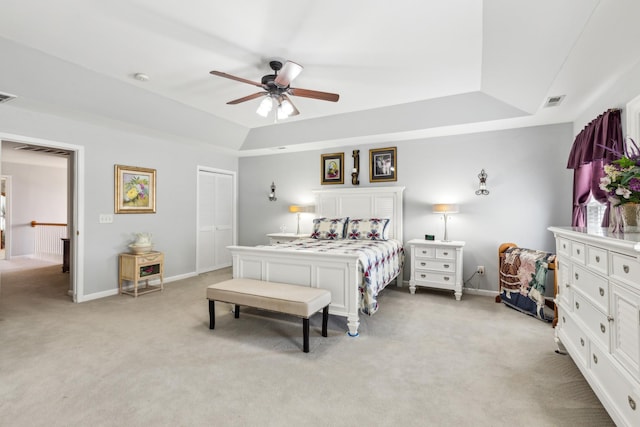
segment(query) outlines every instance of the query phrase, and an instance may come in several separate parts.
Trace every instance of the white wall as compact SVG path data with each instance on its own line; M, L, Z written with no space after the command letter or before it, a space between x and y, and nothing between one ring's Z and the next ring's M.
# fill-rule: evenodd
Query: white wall
M127 244L131 242L133 232L151 232L156 249L165 252L165 277L171 277L195 274L196 230L196 189L198 165L233 171L237 171L237 157L220 151L192 144L167 135L145 135L132 128L125 128L117 123L111 126L82 122L50 115L23 110L9 105L4 106L0 119L0 137L8 134L36 138L84 147L85 155L84 197L85 229L80 231L84 236L85 247L84 270L84 295L88 295L117 290L118 267L117 258L119 253L127 250ZM114 215L114 222L110 224L98 224L100 213L114 213L114 164L153 168L157 170L157 214L126 214Z
M571 218L572 171L566 169L566 162L573 139L571 123L410 141L401 141L354 147L343 147L329 150L240 158L239 188L239 242L244 245L265 244L265 233L278 232L281 224L286 224L289 232L295 230L296 216L287 212L288 204L312 201L311 190L320 188L320 153L344 152L347 171L352 168L351 150L360 148L361 186L379 186L384 184L369 184L368 171L369 149L397 146L398 181L389 184L405 186L404 211L405 241L434 233L440 240L443 236L443 223L439 216L431 213L431 204L438 202L459 202L461 211L449 223L449 239L466 241L463 276L465 280L473 274L477 265L485 265L485 277L476 276L467 286L488 290L497 290L497 249L501 242L514 242L523 247L554 251L554 240L547 227L552 225L569 226ZM487 171L489 196L475 196L481 168ZM267 197L272 180L276 183L278 202L269 202ZM311 219L307 217L303 224L304 231L310 231ZM350 175L346 175L344 187L351 187Z
M34 255L34 246L35 228L31 227L31 221L61 223L67 223L67 170L62 168L2 162L2 175L11 176L10 201L10 214L11 240L10 257Z

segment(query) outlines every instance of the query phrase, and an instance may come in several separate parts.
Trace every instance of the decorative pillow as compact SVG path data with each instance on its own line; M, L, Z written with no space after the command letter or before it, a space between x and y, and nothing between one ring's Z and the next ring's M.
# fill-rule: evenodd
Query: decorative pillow
M315 239L334 240L343 239L346 226L349 218L345 217L346 218L317 218L313 220L314 224L314 227L310 237Z
M353 240L388 240L388 225L390 220L386 218L383 219L379 218L370 218L368 219L350 219L348 225L346 238Z

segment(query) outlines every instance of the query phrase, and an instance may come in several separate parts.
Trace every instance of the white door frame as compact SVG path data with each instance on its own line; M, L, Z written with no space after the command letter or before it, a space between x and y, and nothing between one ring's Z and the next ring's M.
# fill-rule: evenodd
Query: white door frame
M57 141L5 133L0 131L0 140L6 140L33 145L55 148L72 151L74 156L74 160L71 164L73 181L68 184L72 187L72 192L69 196L72 201L73 209L72 215L73 221L73 229L69 229L69 237L72 243L70 257L72 271L70 271L73 293L73 302L82 302L84 299L84 234L80 231L84 229L84 147L77 145L65 143Z
M10 253L12 233L9 231L11 227L11 213L12 205L11 201L12 193L12 176L2 174L0 178L5 179L6 198L5 199L6 206L5 219L5 228L4 232L5 244L5 255L4 259L9 261L10 257Z
M196 267L196 273L200 274L199 256L200 244L199 230L200 228L200 215L199 211L200 201L200 184L199 175L200 171L222 174L231 176L232 180L232 200L233 198L232 207L232 245L237 245L237 181L236 172L227 170L198 165L196 172L197 187L196 190L197 197L196 204Z

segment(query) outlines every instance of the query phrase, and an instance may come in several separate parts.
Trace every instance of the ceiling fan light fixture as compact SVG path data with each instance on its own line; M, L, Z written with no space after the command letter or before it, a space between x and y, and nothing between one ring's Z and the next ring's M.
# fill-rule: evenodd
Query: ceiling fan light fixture
M273 102L270 96L269 96L265 98L264 98L259 105L258 109L256 111L257 114L261 116L266 118L273 107Z
M280 104L277 111L278 113L278 119L285 119L289 117L290 117L294 110L293 106L289 101L285 99Z

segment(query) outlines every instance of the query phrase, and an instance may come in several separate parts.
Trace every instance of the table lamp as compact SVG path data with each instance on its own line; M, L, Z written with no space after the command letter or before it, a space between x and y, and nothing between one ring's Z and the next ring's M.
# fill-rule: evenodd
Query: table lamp
M448 237L448 233L447 226L448 215L452 213L458 213L459 209L458 205L454 204L433 204L433 213L439 214L443 214L444 224L444 235L443 242L448 242L449 241Z
M300 233L300 217L302 213L312 213L315 211L315 207L311 205L312 206L306 205L308 206L300 205L290 205L289 208L289 212L298 214L297 215L297 227L296 234L299 235Z

